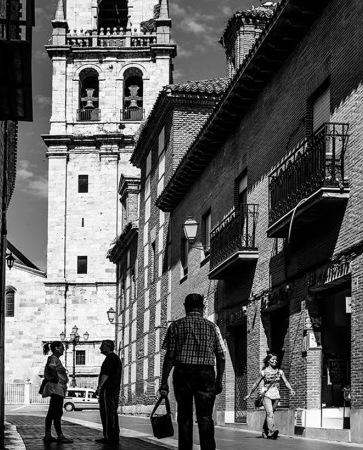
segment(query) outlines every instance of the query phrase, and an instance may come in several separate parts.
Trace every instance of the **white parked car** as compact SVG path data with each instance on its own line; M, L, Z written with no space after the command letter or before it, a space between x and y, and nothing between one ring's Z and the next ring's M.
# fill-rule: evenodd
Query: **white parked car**
M72 388L68 388L64 401L64 409L67 411L79 410L88 409L99 409L99 402L94 389L86 388L79 388L76 387Z

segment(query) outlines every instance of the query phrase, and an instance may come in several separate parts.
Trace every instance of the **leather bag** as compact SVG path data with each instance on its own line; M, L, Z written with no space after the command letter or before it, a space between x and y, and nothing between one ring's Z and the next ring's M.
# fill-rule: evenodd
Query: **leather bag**
M256 408L260 408L263 404L263 396L262 394L258 394L255 400L255 406Z
M170 437L174 435L174 431L172 423L170 405L168 397L166 395L165 397L161 396L156 403L154 408L150 417L152 427L154 436L159 439ZM165 399L166 414L157 416L155 413L157 409L160 405L163 399Z
M48 380L45 378L44 377L40 386L39 393L41 395L42 395L46 384L47 384Z

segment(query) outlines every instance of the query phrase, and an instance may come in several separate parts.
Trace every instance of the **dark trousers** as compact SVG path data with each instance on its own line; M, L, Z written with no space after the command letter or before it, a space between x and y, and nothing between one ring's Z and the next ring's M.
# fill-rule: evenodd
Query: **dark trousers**
M51 433L51 427L53 421L54 423L54 427L58 435L62 434L61 423L61 419L63 412L63 397L60 395L52 394L50 400L49 406L47 414L45 421L45 429L46 433Z
M119 433L120 431L119 426L118 415L117 411L119 398L119 389L113 388L103 388L100 392L99 402L100 404L100 413L103 429L103 433L104 437L111 441L117 441L119 438Z
M201 450L216 450L216 445L214 435L214 423L212 417L213 409L216 396L215 391L215 372L213 366L183 365L177 365L174 370L173 378L174 390L176 399L178 406L178 427L179 431L178 442L178 450L193 450L193 397L195 404L199 432Z

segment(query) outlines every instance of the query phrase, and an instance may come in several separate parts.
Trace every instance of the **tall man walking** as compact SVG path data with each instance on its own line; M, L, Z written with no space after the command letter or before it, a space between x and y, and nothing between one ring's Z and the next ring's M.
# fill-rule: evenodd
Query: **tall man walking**
M212 417L213 409L216 396L223 391L222 381L225 368L225 347L218 326L203 317L204 303L201 294L188 294L184 304L186 316L174 322L169 327L162 348L166 350L162 373L162 377L159 392L163 397L169 393L168 378L171 370L174 365L173 382L175 395L178 407L179 450L193 450L193 397L195 402L197 420L198 424L201 450L216 450L216 445L214 435L214 423ZM214 367L216 363L217 373L215 374Z
M96 442L101 443L117 444L119 440L119 432L120 432L117 412L118 406L121 378L122 366L120 358L114 353L114 342L110 340L103 340L100 349L101 353L106 356L106 357L101 367L96 394L99 394L100 412L103 429L103 438L95 440Z

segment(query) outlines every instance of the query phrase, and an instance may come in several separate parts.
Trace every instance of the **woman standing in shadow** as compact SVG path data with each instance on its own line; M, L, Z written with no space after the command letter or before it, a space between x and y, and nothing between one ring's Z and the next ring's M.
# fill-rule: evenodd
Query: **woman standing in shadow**
M243 398L247 400L263 380L262 387L260 391L262 398L262 402L266 412L266 418L263 426L262 435L264 438L271 439L276 439L278 436L279 430L275 429L274 420L274 413L278 405L280 397L279 389L280 385L280 379L282 379L287 387L290 391L291 395L295 395L295 392L286 378L283 371L277 367L277 355L273 353L269 353L264 360L264 366L260 373L260 375L252 387L251 391Z
M47 415L45 421L45 436L43 440L46 443L56 442L64 444L71 443L74 441L63 436L61 425L61 417L63 413L63 402L67 389L68 377L66 371L59 358L63 355L64 351L63 343L59 341L55 341L50 344L48 343L43 346L43 352L46 356L51 350L52 354L48 359L44 371L44 380L43 384L42 397L50 397L50 401ZM58 436L56 440L51 434L51 431L52 421Z

